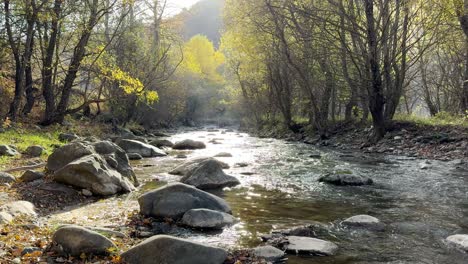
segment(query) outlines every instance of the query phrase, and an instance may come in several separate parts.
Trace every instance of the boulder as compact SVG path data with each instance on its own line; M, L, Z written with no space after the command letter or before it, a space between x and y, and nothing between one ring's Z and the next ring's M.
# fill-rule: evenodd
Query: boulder
M24 172L20 178L21 181L24 182L30 182L44 178L44 173L30 170L26 170L28 171Z
M116 248L115 244L110 240L102 235L98 233L79 226L68 225L58 229L53 236L52 241L57 244L59 249L60 249L58 253L62 253L68 254L72 256L79 256L82 254L107 255L110 254L108 250L112 248Z
M129 160L142 160L143 158L140 154L136 153L128 153L127 155Z
M99 195L111 195L122 192L129 192L133 190L134 186L130 181L108 165L106 161L100 156L96 154L92 154L78 159L64 166L53 174L53 179L58 182L89 190L94 194Z
M446 240L448 243L448 244L452 245L461 250L468 252L468 235L464 234L455 234L457 235L453 235L446 238Z
M42 146L34 145L33 146L29 146L25 151L25 154L31 157L40 157L45 150Z
M197 158L191 159L176 167L176 168L169 172L169 174L184 176L192 172L202 165L205 162L209 160L214 160L219 163L222 169L228 169L229 165L228 164L215 159L210 157L201 157Z
M158 235L147 239L134 247L123 253L121 256L124 261L129 264L165 264L169 263L174 264L223 264L227 257L227 252L224 250L219 248L208 246L182 239L164 235Z
M342 222L342 224L347 226L362 227L372 227L381 226L382 224L379 219L376 218L368 215L357 215L346 219Z
M19 152L14 148L10 146L6 145L0 145L0 156L14 156L19 155Z
M122 139L123 140L119 140L117 144L125 151L128 153L137 153L141 155L143 157L157 157L166 156L167 154L163 151L158 148L151 145L147 144L134 140Z
M276 248L268 245L269 246L263 246L257 247L252 250L253 255L259 258L266 260L267 262L271 262L274 263L284 258L285 254L282 250Z
M239 180L232 176L225 174L222 169L220 165L217 161L213 159L209 159L201 163L199 167L190 172L186 175L180 180L183 183L194 186L200 189L214 189L218 188L231 187L240 184Z
M234 156L230 153L226 152L222 152L217 154L213 157L232 157Z
M227 226L235 224L235 219L232 215L225 213L217 211L206 209L193 209L186 212L183 216L181 220L182 224L190 227L204 229L221 229Z
M174 143L166 139L158 139L151 141L149 144L154 146L158 148L165 147L173 147Z
M46 167L49 171L53 172L60 169L69 163L75 160L84 156L89 155L94 153L93 147L84 143L78 142L74 142L76 143L71 143L63 146L55 150L48 158Z
M76 134L72 133L61 133L60 135L59 133L58 139L63 142L71 142L71 141L79 139L79 138Z
M16 178L12 175L8 173L2 172L0 172L0 183L12 183L16 181Z
M187 139L182 141L176 142L172 148L178 150L187 150L202 149L206 148L206 145L203 143L204 142Z
M330 256L335 255L338 250L338 246L331 242L319 239L307 237L293 236L289 236L286 238L289 243L285 247L286 252L297 254L305 254L326 256Z
M369 178L362 176L350 174L328 174L330 175L321 176L323 177L319 178L319 182L322 182L334 185L343 186L354 186L369 185L373 184L373 180Z
M115 144L109 141L100 141L92 144L96 152L105 158L109 165L120 173L124 176L128 178L133 178L134 184L138 184L135 174L132 167L129 162L129 159L125 151Z
M138 199L140 207L140 212L144 215L158 217L162 218L166 217L173 218L180 218L188 211L192 209L200 209L204 208L227 213L231 213L231 209L227 203L223 199L211 194L195 188L191 186L179 183L174 183L144 194Z

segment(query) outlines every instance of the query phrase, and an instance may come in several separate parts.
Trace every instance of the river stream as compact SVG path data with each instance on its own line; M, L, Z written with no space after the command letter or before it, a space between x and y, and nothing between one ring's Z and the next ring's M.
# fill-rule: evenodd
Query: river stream
M288 256L288 263L301 264L335 263L340 264L363 263L468 263L468 256L449 247L443 242L447 236L458 233L468 233L468 171L455 168L452 163L432 161L426 170L421 169L421 160L410 158L346 152L318 148L303 143L253 137L245 133L227 132L223 130L182 131L169 138L172 142L184 139L200 140L207 144L207 149L192 151L169 151L170 156L134 162L135 170L140 180L145 183L139 190L130 194L101 200L95 203L68 209L64 212L49 216L50 223L74 223L86 226L113 227L124 226L129 214L138 208L137 197L144 192L178 180L178 176L166 173L186 160L175 158L179 154L185 154L189 158L215 155L221 152L231 153L233 157L217 158L231 165L225 172L239 178L242 185L216 193L226 199L240 222L220 233L207 234L191 232L181 235L189 239L230 249L256 246L261 244L260 236L269 232L318 222L330 226L329 231L317 237L336 243L340 248L338 255L331 257L306 257ZM319 176L328 172L354 173L373 178L375 185L362 187L340 187L323 184L317 181ZM357 214L368 214L380 219L387 226L383 231L355 230L340 227L340 221Z

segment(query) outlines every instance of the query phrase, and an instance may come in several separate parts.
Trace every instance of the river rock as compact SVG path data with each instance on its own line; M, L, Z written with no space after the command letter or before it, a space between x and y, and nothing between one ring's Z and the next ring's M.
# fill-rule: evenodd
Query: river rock
M154 146L158 148L166 147L170 147L169 148L174 146L174 143L166 139L158 139L151 141L149 144Z
M141 155L143 157L160 157L168 155L163 151L158 148L148 144L134 140L122 139L123 140L119 140L117 144L124 150L128 153L137 153Z
M198 149L202 149L206 148L206 146L203 142L199 141L196 141L188 139L178 142L176 142L173 147L173 149L180 150L189 150Z
M20 178L21 181L24 182L30 182L44 178L44 173L31 170L26 170L28 171L24 172Z
M140 154L136 153L128 153L127 155L129 160L142 160L143 158Z
M322 182L335 185L344 186L354 186L369 185L373 184L373 180L369 178L357 175L349 174L328 174L330 175L321 176L323 177L319 178L319 182Z
M19 152L14 148L10 146L6 145L0 145L0 156L14 156L19 155Z
M69 225L59 228L54 234L52 240L61 249L59 253L63 253L68 254L74 256L79 256L83 253L85 254L104 255L108 255L108 250L111 248L116 248L115 244L112 241L96 232L87 229L82 227Z
M52 172L58 170L66 165L71 162L75 160L84 156L89 155L94 153L93 147L84 143L79 142L75 142L63 146L55 150L48 158L46 166L48 170Z
M454 246L464 251L468 252L468 235L464 234L455 234L457 235L453 235L446 238L446 240L449 244Z
M240 184L239 180L232 176L228 175L224 173L219 162L213 159L209 159L201 163L199 167L190 172L186 175L180 180L183 183L194 186L200 189L214 189L218 188L231 187Z
M42 146L34 145L33 146L29 146L25 151L25 154L31 157L40 157L44 151L45 150Z
M342 224L347 226L362 227L374 227L381 226L382 224L379 219L372 216L366 215L357 215L346 219L342 222Z
M335 255L338 250L338 246L331 242L319 239L306 237L293 236L289 236L285 238L290 242L285 246L286 251L291 253L300 254L306 254L317 255L330 256Z
M133 178L134 184L138 184L135 174L132 167L129 162L129 159L125 151L117 145L109 141L99 141L92 144L95 151L103 157L107 161L109 165L120 173L124 176L128 178Z
M257 247L252 250L253 255L259 258L265 259L268 262L272 262L274 263L284 258L285 254L283 251L272 246L266 245L268 246L263 246Z
M230 153L226 152L222 152L217 154L213 157L232 157L234 156Z
M204 208L227 213L231 213L231 209L227 203L222 199L216 196L191 186L179 183L173 183L142 195L138 200L140 207L140 212L144 215L158 217L180 218L188 211L192 209L200 209Z
M122 192L131 192L134 188L132 183L118 172L109 166L103 158L96 154L92 154L78 159L68 164L53 174L53 179L57 182L71 185L83 189L87 189L97 195L111 195Z
M71 141L79 139L79 136L75 135L77 134L71 133L63 133L59 134L59 135L58 139L63 142L71 142Z
M184 225L195 228L208 229L221 229L225 227L231 225L235 223L235 219L232 215L225 213L217 211L206 209L193 209L186 212L183 216L181 222Z
M0 183L2 184L7 183L11 183L16 182L16 178L12 175L8 173L2 172L0 172Z
M191 159L176 167L176 168L169 172L170 174L183 176L187 175L195 170L199 167L205 162L210 160L214 160L219 163L222 169L228 169L229 165L228 164L213 158L209 157L200 157L192 159Z
M124 261L129 264L165 264L169 263L174 264L223 264L227 257L227 252L224 250L219 248L208 246L182 239L164 235L158 235L147 239L134 247L125 252L121 256Z

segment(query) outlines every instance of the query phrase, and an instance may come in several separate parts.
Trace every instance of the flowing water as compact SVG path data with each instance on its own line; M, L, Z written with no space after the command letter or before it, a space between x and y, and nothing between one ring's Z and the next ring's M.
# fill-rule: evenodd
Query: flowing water
M262 139L243 133L208 130L177 132L170 140L175 141L190 139L205 141L207 149L192 151L170 151L169 157L149 159L134 163L138 177L147 183L140 190L131 194L103 200L51 216L49 220L56 223L71 222L91 226L123 226L130 212L138 209L137 196L144 192L180 179L166 173L185 160L176 158L176 154L185 154L189 157L212 156L222 152L229 152L234 157L218 158L232 166L225 172L239 178L242 185L215 193L229 202L239 223L219 233L209 234L190 232L182 235L192 240L228 248L254 247L261 244L260 236L278 230L320 222L331 227L317 238L334 241L340 248L336 257L305 257L289 256L288 263L303 264L330 263L448 263L468 263L468 258L465 254L447 246L443 241L447 236L458 233L468 233L468 171L455 168L455 164L433 161L425 171L420 168L421 160L401 157L339 152L298 143L272 139ZM319 176L328 172L354 173L373 178L375 185L363 187L340 187L323 184L317 181ZM340 227L339 221L358 214L368 214L378 218L387 225L383 231L352 230ZM310 156L319 153L321 158ZM241 168L238 163L246 163ZM214 144L212 139L221 144Z

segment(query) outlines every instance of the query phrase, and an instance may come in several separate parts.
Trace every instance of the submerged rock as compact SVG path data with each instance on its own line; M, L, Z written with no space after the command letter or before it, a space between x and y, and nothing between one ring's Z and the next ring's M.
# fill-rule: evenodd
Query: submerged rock
M284 258L285 254L283 251L272 246L261 246L253 249L252 252L254 256L264 259L269 262L273 262L273 263L280 260Z
M109 167L103 158L96 154L92 154L78 159L64 166L53 174L53 179L57 182L63 183L89 190L94 194L99 195L111 195L122 192L131 192L134 188L133 184L114 169Z
M217 211L206 209L193 209L188 211L184 214L182 218L181 223L187 226L195 228L208 229L221 229L227 226L231 225L235 223L235 219L232 215L225 213Z
M212 160L216 161L221 167L223 169L228 169L229 165L223 162L210 157L199 157L197 158L191 159L176 167L176 168L169 172L170 174L183 176L187 175L191 173L198 168L205 162Z
M59 228L53 235L52 241L58 245L58 253L64 254L68 254L74 256L79 256L83 253L85 254L104 255L108 255L111 248L116 248L115 244L112 241L100 234L82 227L70 225Z
M300 254L321 255L326 256L330 256L335 255L338 250L338 246L331 242L319 239L306 237L294 236L290 236L286 237L289 243L285 246L285 250L290 253Z
M190 172L186 175L180 180L183 183L194 186L200 189L214 189L218 188L231 187L240 184L239 180L232 176L225 174L222 169L218 161L210 159L201 163L199 167Z
M468 235L464 234L455 234L457 235L453 235L446 238L446 240L449 244L454 246L464 251L468 252Z
M222 152L217 154L213 157L232 157L234 156L230 153L226 152Z
M117 144L124 150L128 153L137 153L141 155L143 157L156 157L167 156L167 154L163 151L156 147L139 141L134 140L122 139L123 140L119 140Z
M188 211L192 209L209 209L226 213L230 213L231 209L227 203L222 199L216 196L191 186L179 183L173 183L142 195L138 200L140 207L140 212L144 215L158 217L180 218Z
M380 221L380 220L374 217L367 215L357 215L346 219L341 223L344 225L352 227L372 227L370 228L377 227L383 227L383 225Z
M328 174L330 175L326 175L319 178L319 182L322 182L335 185L342 186L354 186L369 185L373 184L373 180L369 178L362 176L350 174Z
M206 148L206 146L203 142L199 141L196 141L188 139L186 140L185 140L178 142L175 143L172 148L178 150L189 150L198 149L202 149Z
M174 145L174 143L166 139L158 139L151 141L149 144L154 146L158 148L165 147L173 147Z
M227 257L227 253L225 250L200 244L183 239L162 235L158 235L147 239L134 247L125 252L121 256L124 261L129 264L165 264L169 263L174 264L223 264Z

